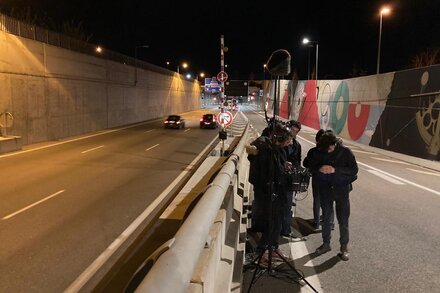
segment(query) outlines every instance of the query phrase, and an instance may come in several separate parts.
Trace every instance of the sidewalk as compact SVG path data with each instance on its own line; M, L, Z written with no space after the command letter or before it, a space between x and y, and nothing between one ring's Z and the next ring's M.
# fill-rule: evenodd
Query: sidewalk
M311 191L309 194L298 194L302 197L309 197L295 207L295 216L292 221L293 230L304 237L304 241L299 241L295 242L280 238L280 249L293 260L289 262L294 266L296 271L301 273L316 291L321 292L328 290L334 290L329 288L323 288L320 283L318 276L335 267L340 267L342 261L337 255L337 249L323 256L319 256L315 255L314 251L321 243L321 230L313 230L311 217L312 213L311 205L312 201ZM310 286L299 280L296 272L290 269L287 265L282 262L276 262L273 267L276 273L270 274L265 270L258 270L255 282L252 286L250 292L264 293L279 292L315 292ZM440 171L440 162L427 160L385 150L354 142L347 139L343 139L345 144L349 147L352 146L368 152L372 152L407 162L426 168L433 170ZM246 247L246 260L243 272L242 292L248 292L251 280L255 271L255 266L246 266L259 255L254 255L253 251L259 238L248 233L248 239ZM303 135L299 134L300 140L304 140L311 141L310 136L304 134L314 134L318 131L304 125L301 131Z

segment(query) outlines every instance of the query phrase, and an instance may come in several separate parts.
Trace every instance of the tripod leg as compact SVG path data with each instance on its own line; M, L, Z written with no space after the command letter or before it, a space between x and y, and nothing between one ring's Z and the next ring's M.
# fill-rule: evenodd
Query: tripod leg
M283 260L283 261L289 268L295 272L301 281L302 281L310 287L313 291L317 293L318 291L305 279L304 275L299 272L286 258L277 251L274 252Z
M251 289L253 285L256 281L256 277L259 267L260 269L260 264L263 256L266 251L266 249L264 249L252 262L252 264L256 264L256 267L251 280L248 288L247 293L250 293Z

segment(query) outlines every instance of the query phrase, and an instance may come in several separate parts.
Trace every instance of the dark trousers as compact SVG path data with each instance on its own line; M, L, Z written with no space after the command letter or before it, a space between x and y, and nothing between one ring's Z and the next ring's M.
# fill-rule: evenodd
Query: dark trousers
M319 187L313 184L312 183L313 202L313 213L314 223L315 225L319 225L320 221L320 211L321 207L319 193L318 188Z
M282 220L282 226L281 233L282 235L286 235L291 233L291 226L293 214L292 209L293 200L294 196L294 192L289 190L286 194L286 199L287 203L282 207L282 215L283 213Z
M323 216L322 236L324 244L330 244L331 236L331 227L333 216L333 206L335 202L336 208L336 216L338 220L340 235L339 241L341 245L347 245L349 241L349 220L350 212L349 191L348 187L346 188L335 188L324 186L320 186L318 187Z
M314 224L319 225L320 223L320 217L321 205L319 191L319 186L312 184L313 202L313 219ZM332 226L334 222L334 214L332 211L331 224Z

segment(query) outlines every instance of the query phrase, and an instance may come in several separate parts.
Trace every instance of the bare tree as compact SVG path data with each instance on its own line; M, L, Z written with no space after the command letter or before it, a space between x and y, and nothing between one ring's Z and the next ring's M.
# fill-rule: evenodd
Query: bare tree
M432 49L427 49L424 51L419 53L411 59L408 68L415 68L429 66L434 65L440 63L440 48L434 48Z

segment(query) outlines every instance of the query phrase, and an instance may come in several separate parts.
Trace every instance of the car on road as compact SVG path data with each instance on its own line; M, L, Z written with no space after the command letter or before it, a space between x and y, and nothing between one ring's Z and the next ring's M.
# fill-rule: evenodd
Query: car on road
M212 128L214 129L218 127L216 116L213 114L204 114L200 120L200 128Z
M164 128L177 128L177 129L181 128L185 128L185 121L181 116L177 115L169 115L167 119L164 122Z

